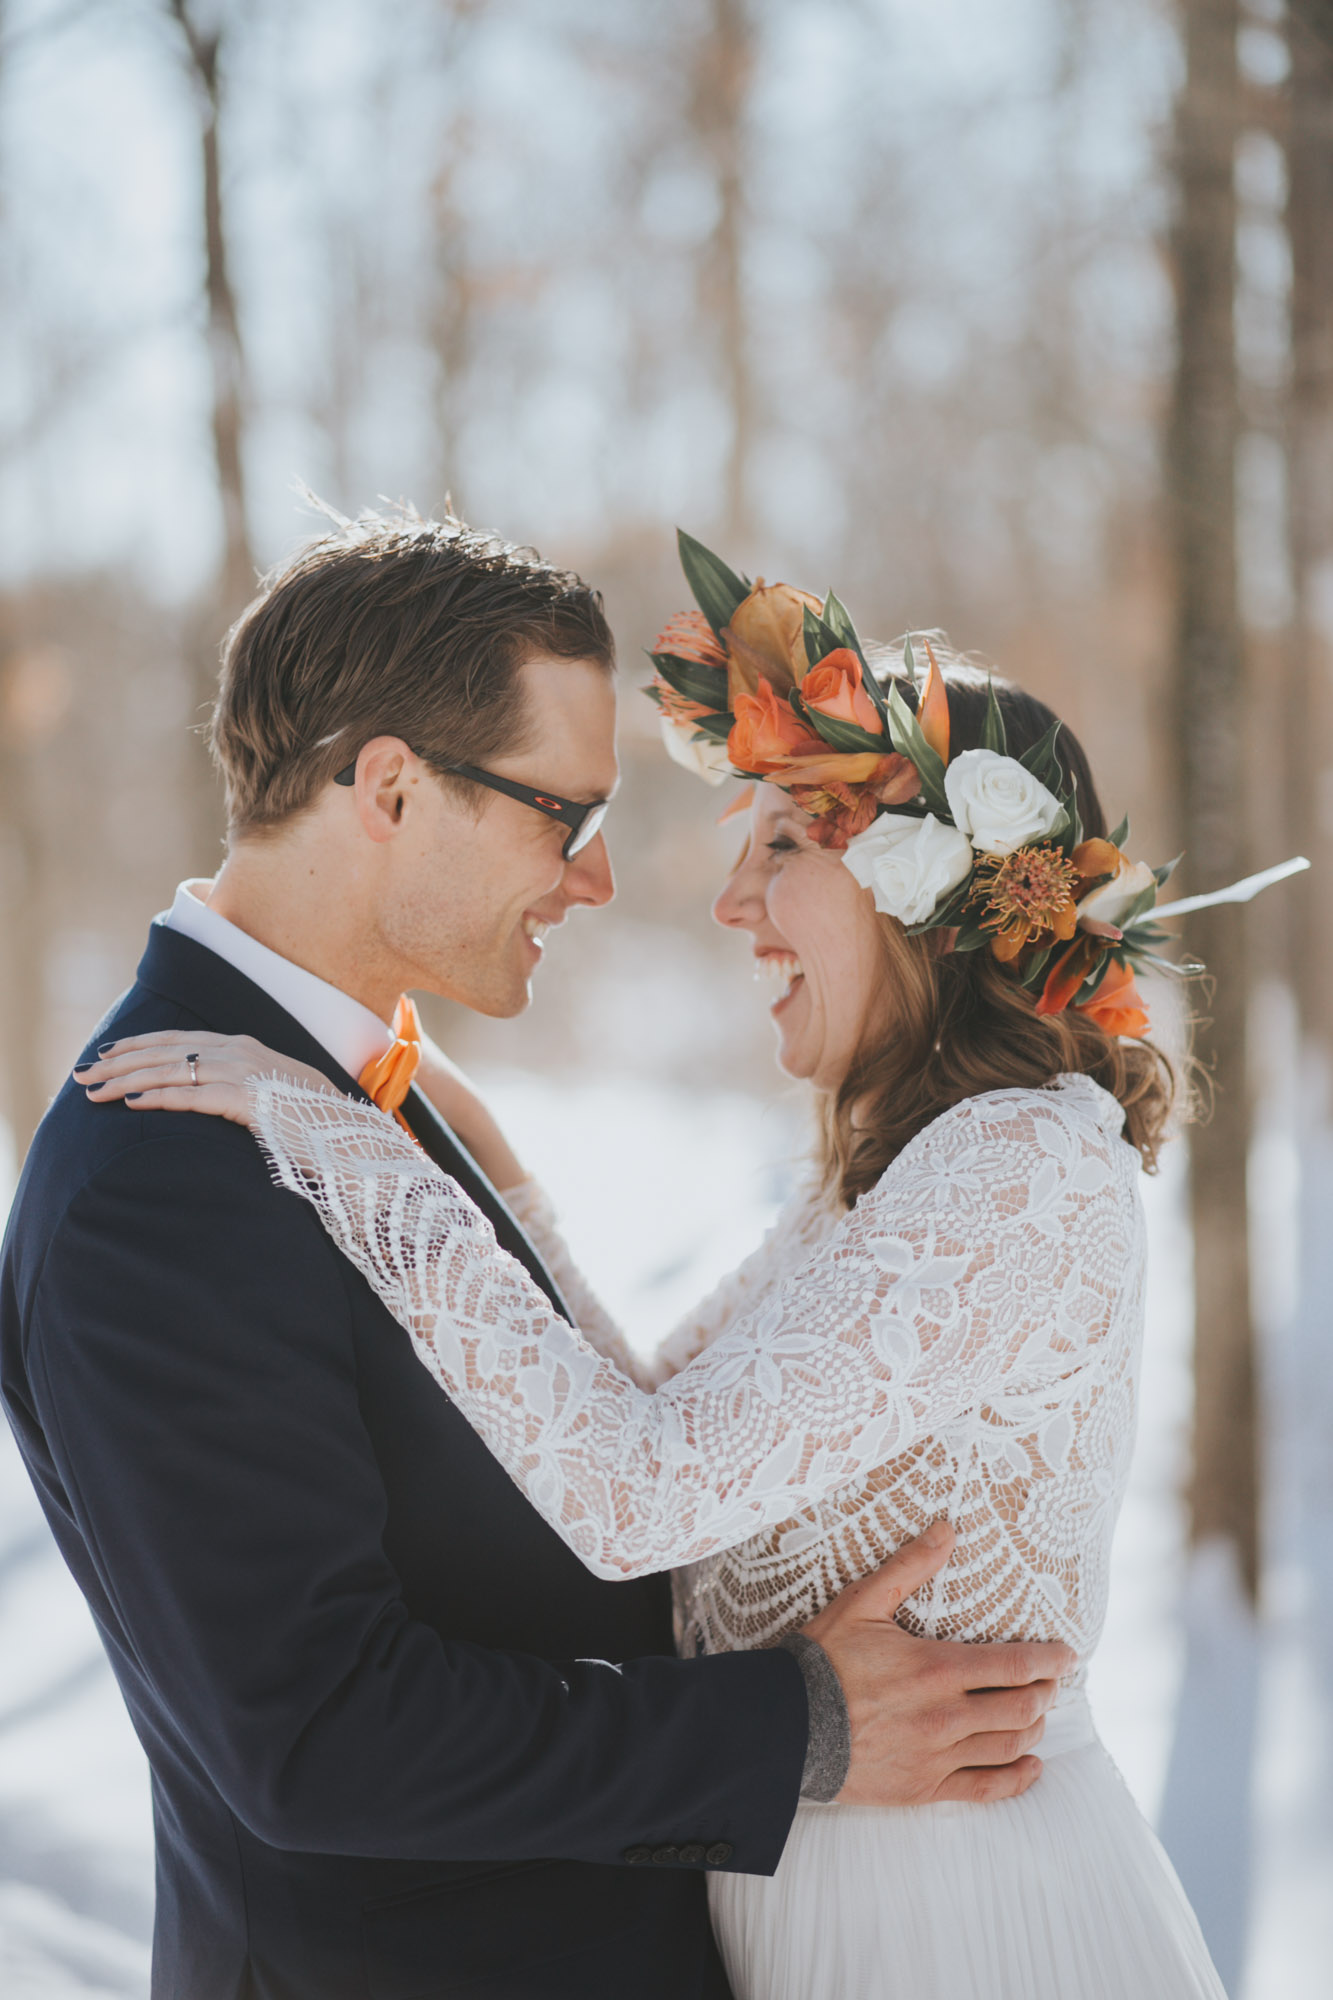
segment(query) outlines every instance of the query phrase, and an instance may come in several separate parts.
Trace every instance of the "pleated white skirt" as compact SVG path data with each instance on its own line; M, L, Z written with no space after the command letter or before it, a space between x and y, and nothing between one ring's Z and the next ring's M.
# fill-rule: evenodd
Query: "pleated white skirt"
M1043 1776L1022 1798L987 1806L951 1804L897 1810L801 1804L775 1877L710 1874L712 1920L737 2000L1150 2000L1226 2000L1194 1916L1162 1847L1138 1811L1079 1700L1048 1725Z

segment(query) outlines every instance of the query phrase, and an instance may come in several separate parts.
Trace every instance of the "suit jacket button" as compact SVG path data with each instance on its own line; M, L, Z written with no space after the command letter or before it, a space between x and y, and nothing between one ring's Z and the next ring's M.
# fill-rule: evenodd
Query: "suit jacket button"
M732 1856L734 1849L731 1843L724 1841L718 1841L708 1847L704 1858L709 1866L720 1866L726 1863Z
M703 1843L692 1842L679 1847L679 1861L683 1864L689 1866L699 1866L706 1860L706 1849Z
M653 1857L652 1851L647 1845L635 1845L624 1849L622 1858L628 1865L642 1865L651 1861Z
M677 1846L670 1844L664 1844L652 1850L651 1859L654 1864L661 1865L669 1865L677 1863L679 1859L679 1850Z

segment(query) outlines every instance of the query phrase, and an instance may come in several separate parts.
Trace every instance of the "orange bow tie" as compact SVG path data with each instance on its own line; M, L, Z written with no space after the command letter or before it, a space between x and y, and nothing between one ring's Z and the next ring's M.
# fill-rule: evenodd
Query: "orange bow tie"
M421 1059L421 1027L415 1005L406 994L398 1000L393 1022L394 1040L381 1055L366 1065L359 1078L360 1085L379 1108L392 1114L405 1131L411 1129L399 1108L406 1097Z

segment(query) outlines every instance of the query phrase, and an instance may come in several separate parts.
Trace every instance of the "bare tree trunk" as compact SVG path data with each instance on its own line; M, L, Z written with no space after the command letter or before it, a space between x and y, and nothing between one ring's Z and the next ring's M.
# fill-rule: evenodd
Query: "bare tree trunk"
M486 0L438 0L441 68L448 71L454 95L444 126L437 166L428 191L434 248L433 282L429 303L429 336L437 368L436 422L441 504L447 495L456 512L463 512L460 448L469 374L474 355L476 292L467 215L458 193L458 178L471 153L474 135L472 114L467 102L466 60L471 33L483 15Z
M243 456L245 409L245 368L237 305L229 269L219 151L220 67L224 28L203 29L191 11L190 0L169 0L171 12L181 30L189 61L198 111L201 152L207 331L212 390L211 426L223 532L221 553L205 624L191 645L194 724L200 725L216 694L218 640L254 592L255 569L248 531ZM198 864L216 867L222 815L216 782L197 733L198 754L191 759L188 774Z
M1188 1492L1191 1553L1182 1605L1186 1642L1184 1674L1159 1824L1227 1990L1237 1990L1245 1958L1252 1872L1251 1793L1258 1678L1257 1597L1259 1557L1256 1371L1250 1295L1247 1184L1250 1126L1246 1047L1247 985L1245 913L1234 905L1192 918L1186 935L1212 973L1211 1020L1199 1047L1215 1081L1214 1113L1190 1135L1190 1189L1195 1303L1193 1460ZM1243 646L1237 574L1236 517L1240 411L1235 327L1237 203L1233 170L1241 118L1238 52L1239 0L1178 0L1186 61L1175 126L1177 364L1167 457L1177 594L1173 698L1173 773L1191 887L1212 888L1244 872L1247 821Z
M460 448L467 379L473 353L474 299L466 219L455 197L454 183L469 142L470 121L461 113L453 121L449 157L442 162L432 182L430 192L435 250L435 285L430 329L439 377L436 401L439 462L442 476L441 501L447 496L455 510L462 513Z
M718 215L704 255L701 273L701 302L705 318L715 327L721 385L731 419L731 433L724 477L724 532L729 545L743 541L749 520L747 481L755 415L744 284L745 190L745 125L754 53L754 31L747 0L709 0L709 27L700 46L691 122L715 176Z
M1288 906L1291 967L1305 1033L1333 1055L1333 955L1321 911L1327 907L1333 809L1333 473L1333 0L1288 0L1287 24L1291 66L1286 141L1288 176L1287 225L1292 257L1291 368L1287 421L1289 540L1294 600L1285 709L1284 775L1289 851L1305 853L1317 864L1311 874L1290 885Z
M1187 68L1176 123L1177 221L1175 239L1178 351L1169 457L1178 598L1175 674L1174 745L1189 881L1196 890L1219 886L1245 870L1244 666L1236 565L1236 464L1239 422L1234 316L1236 278L1234 162L1240 115L1237 0L1181 0ZM1203 1051L1213 1068L1217 1093L1212 1119L1195 1129L1190 1147L1196 1314L1194 1453L1189 1499L1194 1544L1220 1539L1232 1546L1245 1588L1253 1601L1258 1577L1256 1390L1247 1233L1246 1179L1249 1127L1246 1058L1247 979L1244 912L1232 906L1194 919L1189 935L1216 981Z

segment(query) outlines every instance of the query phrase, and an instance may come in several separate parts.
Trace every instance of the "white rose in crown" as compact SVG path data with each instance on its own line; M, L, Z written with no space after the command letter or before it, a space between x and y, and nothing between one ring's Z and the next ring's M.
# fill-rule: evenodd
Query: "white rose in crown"
M1116 872L1111 879L1080 900L1077 906L1079 926L1090 928L1095 924L1120 928L1131 907L1144 891L1156 888L1156 878L1150 866L1144 862L1131 863L1121 854Z
M715 786L734 775L725 743L718 743L706 738L692 740L688 731L663 716L660 720L662 740L670 757L694 775Z
M1057 798L1017 760L985 749L964 750L949 763L944 774L944 786L952 817L977 852L1004 857L1037 838L1051 834L1064 825L1065 813Z
M923 818L887 812L850 840L841 858L860 884L871 891L876 909L908 925L926 922L971 873L975 859L967 836L929 814Z

